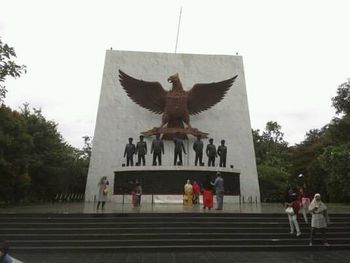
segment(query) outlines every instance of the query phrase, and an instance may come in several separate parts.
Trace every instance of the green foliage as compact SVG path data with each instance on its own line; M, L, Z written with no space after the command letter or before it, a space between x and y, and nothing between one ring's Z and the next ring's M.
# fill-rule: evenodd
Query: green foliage
M303 183L310 193L320 193L326 201L339 202L349 201L349 186L350 177L349 170L348 149L350 141L350 114L346 114L340 118L335 118L320 130L312 130L306 134L306 138L302 143L290 148L290 174L293 175L290 179L291 183L298 184L296 176L300 173L304 175ZM343 89L342 84L339 89Z
M333 106L336 110L336 114L344 113L345 114L350 114L350 80L348 80L348 82L343 83L338 87L337 92L337 96L333 97L332 100L332 104Z
M31 182L31 179L28 174L28 161L33 145L32 139L30 135L26 133L25 121L19 113L1 104L0 109L0 185L0 198L7 202L15 202L22 198L28 190Z
M327 181L329 199L344 202L349 202L350 200L350 147L350 143L347 143L339 146L330 146L326 148L324 152L319 158L321 162L323 169L328 173L329 177Z
M258 173L261 195L261 199L264 201L282 201L283 199L284 193L287 187L288 179L289 175L287 171L288 165L288 144L284 141L282 132L281 131L281 126L276 122L269 121L266 125L265 129L261 135L259 130L253 130L253 140L255 149Z
M278 202L283 201L284 195L286 190L288 186L288 181L287 181L289 174L285 170L280 167L275 167L269 164L261 164L257 166L259 178L259 182L261 194L261 199L266 202Z
M21 200L51 200L59 193L84 193L89 159L88 149L84 150L77 150L67 144L57 130L57 124L51 121L47 121L42 114L40 110L34 109L31 111L26 103L20 112L14 111L2 104L0 110L0 197L2 201L8 203L17 202Z
M9 46L1 41L1 37L0 40L0 103L3 102L3 101L6 96L7 90L6 91L6 86L4 85L3 84L8 76L15 78L20 77L22 73L26 73L26 66L22 65L17 65L14 61L13 59L16 58L16 54L14 48Z

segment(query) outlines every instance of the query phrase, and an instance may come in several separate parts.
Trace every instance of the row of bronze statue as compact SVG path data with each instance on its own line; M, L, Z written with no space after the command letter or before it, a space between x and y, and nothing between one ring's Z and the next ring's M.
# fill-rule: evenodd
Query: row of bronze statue
M140 140L137 144L133 144L133 138L129 138L129 143L125 146L124 157L126 160L126 166L134 166L134 155L138 155L138 160L136 166L146 165L145 156L147 153L147 145L144 140L144 136L140 135ZM208 166L215 167L215 161L218 156L219 158L219 167L226 167L227 148L225 145L225 140L221 140L221 144L216 150L216 146L213 144L214 140L210 137L209 142L206 147L206 154L208 158ZM164 146L163 141L160 137L160 134L157 134L155 139L152 141L151 150L151 154L153 154L153 166L158 165L162 165L162 154L164 154ZM182 156L182 152L187 155L183 142L183 140L178 137L173 138L174 146L174 165L183 165ZM203 158L203 152L204 146L200 136L197 136L197 140L193 143L193 149L195 152L195 166L199 165L204 167Z

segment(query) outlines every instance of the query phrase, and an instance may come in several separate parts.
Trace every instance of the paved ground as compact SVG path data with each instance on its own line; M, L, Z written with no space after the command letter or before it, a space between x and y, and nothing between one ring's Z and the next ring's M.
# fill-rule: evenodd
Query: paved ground
M98 213L160 213L165 212L169 213L196 212L216 213L219 211L213 210L209 211L204 209L199 205L191 207L185 207L181 204L145 204L135 209L131 204L107 203L104 211L98 210L97 212L95 203L83 202L79 202L75 203L51 203L41 204L10 207L4 208L0 208L0 213ZM284 207L279 203L273 203L249 204L225 204L222 212L233 213L284 213ZM327 204L329 213L350 213L350 204Z
M68 262L81 263L166 263L239 263L248 262L275 263L279 262L284 263L300 263L307 262L324 263L328 262L341 263L350 263L350 251L330 251L319 251L279 252L194 252L160 253L108 253L104 254L96 253L82 254L78 253L68 254L48 254L44 255L38 254L19 254L14 256L25 263L64 263Z

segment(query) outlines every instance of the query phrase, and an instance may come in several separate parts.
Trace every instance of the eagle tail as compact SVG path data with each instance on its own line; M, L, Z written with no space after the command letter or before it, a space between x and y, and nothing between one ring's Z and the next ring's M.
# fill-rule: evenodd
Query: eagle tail
M182 129L184 128L184 124L182 120L183 119L171 119L167 124L167 128L177 128ZM164 134L162 137L163 140L172 140L175 136L177 134L173 133L166 133L168 134ZM180 137L182 139L187 139L187 138L186 134L180 134L179 138Z

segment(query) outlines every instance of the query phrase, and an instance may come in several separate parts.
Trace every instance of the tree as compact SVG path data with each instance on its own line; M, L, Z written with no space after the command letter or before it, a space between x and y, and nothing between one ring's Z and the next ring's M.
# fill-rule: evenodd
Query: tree
M31 179L28 170L28 163L33 144L31 136L26 133L26 126L25 121L19 112L14 111L2 104L0 107L0 180L0 198L3 202L10 203L18 201L24 197L27 193L31 184Z
M16 54L14 48L9 46L1 41L1 37L0 40L0 102L1 104L6 96L7 90L5 85L3 84L8 76L16 78L21 76L21 74L26 73L26 66L24 65L17 65L14 61L13 59L16 58Z
M84 149L80 150L74 148L64 141L57 129L57 125L55 122L46 120L39 109L30 110L28 103L19 111L14 111L2 104L0 109L0 202L12 203L24 200L27 201L46 201L51 200L59 193L83 194L85 191L85 187L91 149L90 137L86 138Z
M332 100L332 104L333 106L336 110L336 114L344 113L346 115L350 113L350 78L348 81L338 86L337 92L337 96L333 97Z
M84 140L84 145L82 151L82 156L89 161L90 161L92 149L92 137L88 136L84 136L82 137Z
M350 143L347 143L340 146L331 146L326 148L324 152L319 158L321 161L324 170L328 172L327 189L328 194L330 199L343 202L350 202L350 191L349 193L350 185Z
M270 121L266 123L265 130L262 135L265 140L270 141L276 144L277 143L285 143L283 138L284 134L281 130L281 126L276 122Z
M284 141L281 126L276 122L268 121L264 130L261 135L259 130L252 130L253 136L253 140L255 149L257 166L260 187L262 200L267 201L282 201L284 193L287 187L289 175L288 170L288 144Z
M336 97L332 98L333 106L337 109L336 114L344 113L344 116L339 117L335 117L326 125L320 129L309 130L304 141L290 148L290 161L291 165L290 169L290 173L294 175L303 174L303 183L305 183L308 192L313 193L321 193L325 199L333 202L349 200L348 189L350 187L348 159L350 136L350 82L341 84L338 88ZM298 180L295 176L294 181Z

